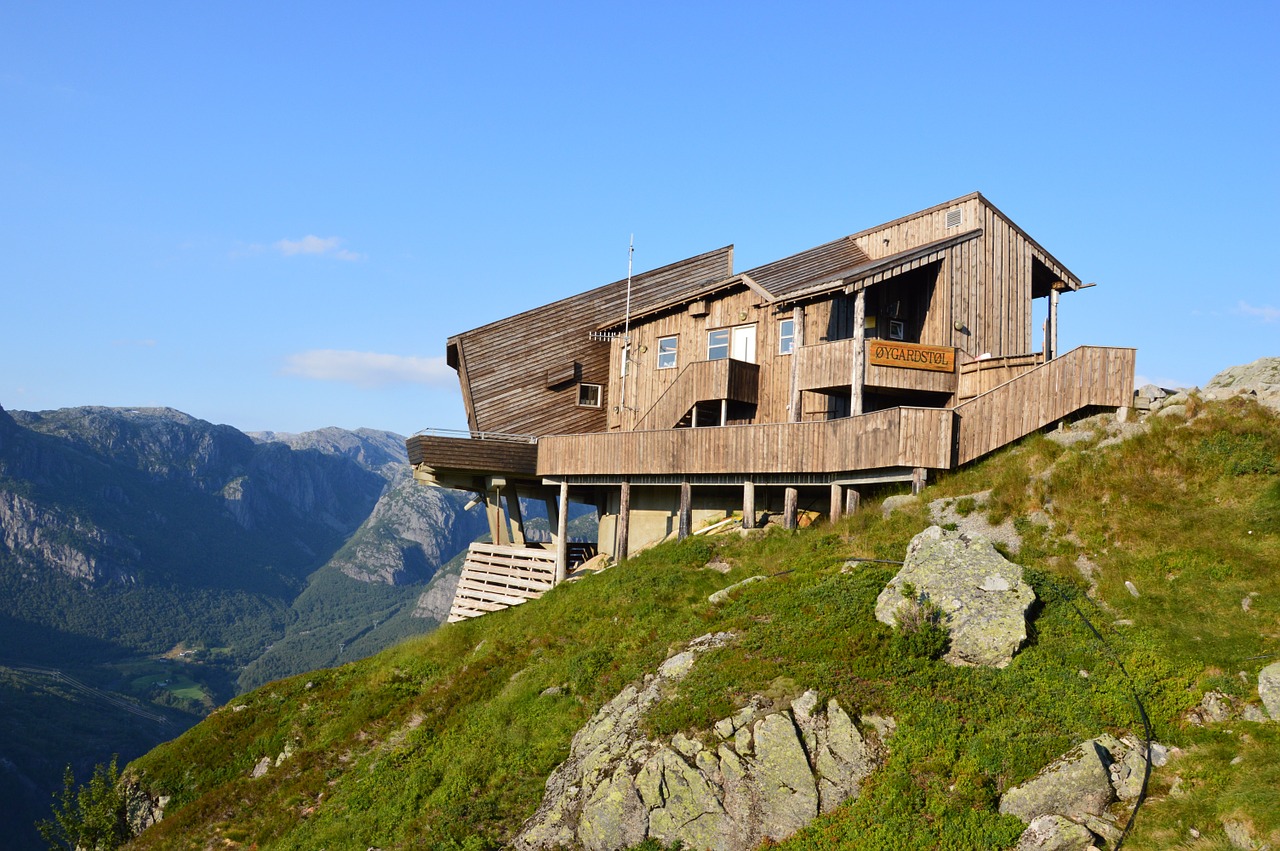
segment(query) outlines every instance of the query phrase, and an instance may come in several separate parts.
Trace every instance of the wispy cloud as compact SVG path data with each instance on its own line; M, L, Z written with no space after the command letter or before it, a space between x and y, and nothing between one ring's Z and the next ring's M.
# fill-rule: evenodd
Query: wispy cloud
M313 235L307 235L298 240L281 239L272 246L285 256L308 255L326 256L345 261L356 261L365 259L365 255L342 248L344 241L341 237L320 237Z
M1264 322L1268 323L1280 321L1280 309L1269 305L1257 306L1251 305L1241 299L1237 306L1237 312L1244 315L1260 318Z
M367 352L321 349L296 353L288 356L283 370L284 374L319 380L348 383L363 387L371 387L397 383L411 383L433 385L450 385L454 380L454 373L447 365L443 357L428 358Z

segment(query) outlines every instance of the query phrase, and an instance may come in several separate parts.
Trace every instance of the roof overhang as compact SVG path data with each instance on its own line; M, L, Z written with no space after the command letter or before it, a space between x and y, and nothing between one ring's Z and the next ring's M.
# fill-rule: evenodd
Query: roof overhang
M779 304L789 304L820 297L838 290L847 293L855 292L907 271L941 260L952 247L980 237L984 231L979 228L868 263L845 270L833 277L792 293L778 300Z

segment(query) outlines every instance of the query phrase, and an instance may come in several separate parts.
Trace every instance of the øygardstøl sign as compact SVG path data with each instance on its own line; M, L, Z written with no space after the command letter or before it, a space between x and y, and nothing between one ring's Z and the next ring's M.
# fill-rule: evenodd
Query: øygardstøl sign
M869 362L873 365L944 372L955 372L955 348L876 340L869 344Z

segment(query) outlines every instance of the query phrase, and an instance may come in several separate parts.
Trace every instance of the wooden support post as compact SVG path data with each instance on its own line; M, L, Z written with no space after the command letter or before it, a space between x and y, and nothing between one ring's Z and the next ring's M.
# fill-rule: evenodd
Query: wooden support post
M855 295L853 326L853 344L851 378L851 417L863 414L863 389L865 374L865 289L859 289Z
M691 485L687 482L681 483L678 522L678 539L683 540L689 536L691 529Z
M567 557L567 524L568 502L568 482L560 482L560 498L558 508L554 494L549 491L545 501L555 554L555 584L559 584L566 578L568 570Z
M1046 361L1054 359L1058 356L1058 307L1059 293L1056 287L1050 289L1049 300L1049 307L1045 357Z
M851 515L858 511L860 507L860 491L852 487L848 487L845 493L845 515Z
M794 336L793 341L793 350L791 356L791 381L789 401L789 422L800 422L802 418L802 393L800 385L799 366L800 353L799 349L805 345L804 338L805 310L803 306L797 306L792 311Z
M798 488L792 487L786 487L784 500L783 523L784 528L790 530L797 529Z
M484 500L487 519L489 527L491 542L496 545L505 545L507 536L503 530L505 526L505 517L501 505L501 496L500 491L495 489L485 494Z
M927 472L926 468L918 467L913 469L912 480L912 495L919 495L924 488L927 478Z
M511 542L513 546L521 547L525 546L524 526L519 491L514 485L509 491L507 498L507 510L511 524Z
M745 481L743 485L743 499L742 528L747 529L754 529L756 521L755 496L755 490L753 481Z
M621 485L615 556L619 562L628 556L629 521L631 488L629 481L624 481Z
M841 519L844 499L843 486L837 483L832 483L830 487L830 498L829 519L832 524L836 523Z

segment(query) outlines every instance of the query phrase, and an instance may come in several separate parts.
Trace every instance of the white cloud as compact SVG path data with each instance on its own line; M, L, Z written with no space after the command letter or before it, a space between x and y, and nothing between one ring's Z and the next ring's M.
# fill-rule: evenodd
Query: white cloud
M397 383L412 383L434 385L451 385L455 379L454 371L448 367L443 357L426 358L376 353L322 349L296 353L288 356L283 370L284 374L319 380L349 383L364 387L371 387Z
M1249 316L1259 317L1263 322L1269 323L1280 321L1280 308L1273 307L1268 305L1260 306L1253 306L1241 300L1237 306L1237 312Z
M327 237L323 238L313 235L308 235L298 240L282 239L274 243L274 247L284 256L307 255L327 256L346 261L356 261L365 259L365 255L341 247L344 241L341 237Z

